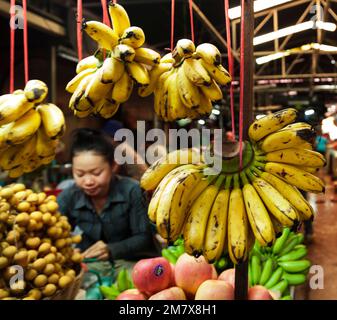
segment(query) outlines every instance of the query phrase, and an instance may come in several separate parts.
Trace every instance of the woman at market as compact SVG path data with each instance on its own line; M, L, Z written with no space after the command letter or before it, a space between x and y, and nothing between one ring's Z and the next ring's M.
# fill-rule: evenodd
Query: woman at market
M68 216L70 222L82 235L82 241L79 246L84 258L100 261L117 262L123 264L121 260L131 260L158 255L147 215L147 209L142 196L142 192L137 182L132 179L118 176L114 174L114 151L108 137L96 130L90 129L79 129L75 134L71 148L72 170L75 184L65 190L57 197L61 213Z

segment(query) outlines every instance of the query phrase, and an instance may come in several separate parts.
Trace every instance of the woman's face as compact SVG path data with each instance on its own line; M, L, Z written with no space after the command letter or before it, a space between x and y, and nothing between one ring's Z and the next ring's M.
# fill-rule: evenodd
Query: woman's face
M109 188L111 179L113 175L112 170L112 166L108 163L104 157L95 153L91 151L86 151L76 154L73 158L73 176L76 183L88 196L93 197L98 197L107 195Z

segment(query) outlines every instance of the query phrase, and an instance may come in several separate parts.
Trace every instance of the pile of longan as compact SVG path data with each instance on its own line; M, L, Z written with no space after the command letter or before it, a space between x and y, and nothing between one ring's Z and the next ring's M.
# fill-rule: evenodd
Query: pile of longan
M66 216L62 216L58 209L56 197L52 195L48 196L43 192L35 193L30 189L26 189L25 185L17 183L0 188L0 299L14 299L37 300L53 296L58 290L66 288L71 285L76 276L75 270L80 270L79 265L82 260L82 255L74 250L73 245L81 241L81 235L71 236L71 227ZM20 280L18 266L22 267L24 279ZM13 281L16 276L19 280Z

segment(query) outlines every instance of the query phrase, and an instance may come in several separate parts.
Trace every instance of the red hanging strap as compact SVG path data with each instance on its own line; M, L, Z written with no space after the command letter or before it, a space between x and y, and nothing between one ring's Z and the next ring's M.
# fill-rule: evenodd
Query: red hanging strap
M107 3L106 0L101 0L101 2L103 13L103 23L109 26L110 27L111 27L108 11L107 7Z
M82 60L83 55L82 44L82 27L83 13L82 0L77 0L77 43L78 55L78 59L79 61Z
M11 0L10 3L11 8L10 9L10 86L9 90L11 94L14 90L14 82L15 62L15 26L15 0Z
M194 28L193 10L193 0L189 0L189 8L190 18L191 34L191 39L193 43L195 41Z
M228 12L229 8L229 1L225 0L224 3L225 8L226 28L227 51L228 55L228 60L229 72L233 80L234 80L234 62L233 55L231 47L231 40L230 25L230 21ZM235 136L235 124L234 103L234 87L233 82L231 82L230 87L230 104L231 116L231 120L232 132L234 138Z
M28 60L29 62L28 55L28 38L27 19L27 0L23 0L23 11L24 27L23 34L24 52L24 65L25 83L27 83L29 79Z
M171 0L171 31L170 48L172 52L174 48L174 29L175 13L175 0Z
M240 38L241 36L240 43L240 99L239 120L239 141L240 163L240 170L242 167L242 156L243 150L242 151L243 130L243 102L244 94L243 90L244 84L244 67L245 57L244 53L245 45L245 34L244 36L245 22L244 16L245 8L245 1L241 1L241 31Z

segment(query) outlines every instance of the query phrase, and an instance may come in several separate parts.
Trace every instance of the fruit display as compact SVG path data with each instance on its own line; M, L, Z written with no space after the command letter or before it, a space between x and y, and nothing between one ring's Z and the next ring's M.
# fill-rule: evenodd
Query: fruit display
M249 286L261 285L273 292L284 300L292 299L289 293L289 287L303 284L306 280L309 269L311 265L310 261L305 258L307 254L307 250L306 246L302 244L304 237L302 233L295 234L294 232L291 232L289 228L284 228L282 233L271 247L261 247L258 242L256 242L250 254L249 265Z
M43 103L48 93L48 88L45 83L39 80L29 80L23 90L16 90L11 94L7 94L0 96L0 166L2 170L7 170L10 178L16 178L25 173L33 171L42 165L50 163L55 157L55 151L59 138L63 135L65 128L65 121L63 113L57 106L51 103Z
M147 86L150 82L149 70L160 63L160 54L149 48L142 47L145 42L145 35L142 29L136 26L131 26L129 17L125 10L121 5L109 2L109 13L113 28L108 27L107 25L98 21L85 21L83 24L83 29L91 38L97 42L99 48L95 54L87 57L78 62L76 69L77 75L67 84L66 89L72 96L69 102L69 107L77 117L85 117L91 114L99 115L104 118L110 118L118 111L120 104L128 100L133 90L134 85Z
M275 240L275 234L281 232L283 227L288 227L296 230L301 222L313 218L314 210L299 190L317 193L324 192L324 182L315 175L315 170L325 165L325 158L320 154L312 150L312 141L316 132L306 123L295 123L297 111L293 109L285 109L279 112L261 118L252 123L249 129L250 140L244 142L241 170L239 155L229 158L223 155L221 173L212 174L207 157L194 157L196 153L192 148L173 151L152 164L141 178L140 185L146 190L154 190L148 209L148 215L151 221L156 224L158 234L169 242L173 242L183 234L185 252L197 257L203 255L209 262L213 262L221 257L224 252L228 252L232 262L236 264L247 259L249 251L256 239L262 247L271 246Z
M223 94L220 86L225 85L231 82L231 76L221 64L221 54L217 47L209 43L203 43L197 46L189 39L180 39L172 53L169 53L162 57L159 65L155 66L150 72L150 83L139 88L137 93L144 98L154 92L154 109L159 118L165 121L173 121L178 119L187 118L193 119L208 115L212 112L212 101L222 100Z
M71 236L71 227L66 217L60 214L55 196L48 196L44 193L35 193L30 189L26 189L24 184L13 184L0 188L0 299L13 299L38 300L51 297L72 284L76 276L82 260L81 254L75 251L71 245L81 242L81 235ZM13 284L12 279L15 276L19 278ZM19 279L21 273L23 278ZM22 268L22 273L18 268Z

